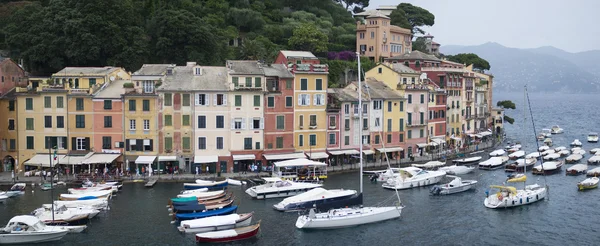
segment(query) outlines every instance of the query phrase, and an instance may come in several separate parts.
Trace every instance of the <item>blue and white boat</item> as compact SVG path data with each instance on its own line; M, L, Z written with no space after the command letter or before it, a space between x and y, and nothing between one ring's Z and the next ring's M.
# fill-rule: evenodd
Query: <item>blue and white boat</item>
M192 190L205 188L210 189L216 189L226 187L228 184L227 180L215 182L216 181L205 181L199 182L197 179L196 183L184 183L184 189L187 190Z
M237 205L233 205L233 206L225 208L213 210L206 211L202 212L190 213L177 214L175 215L175 219L180 220L189 220L193 219L204 218L213 216L226 215L231 214L236 212L238 207Z

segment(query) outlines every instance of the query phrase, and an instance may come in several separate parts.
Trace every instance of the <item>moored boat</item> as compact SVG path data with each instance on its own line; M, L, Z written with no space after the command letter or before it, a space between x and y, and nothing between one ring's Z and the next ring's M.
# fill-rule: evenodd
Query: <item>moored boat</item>
M175 214L174 216L176 220L189 220L194 219L203 218L220 215L226 215L231 214L236 212L238 207L239 206L235 205L232 206L220 209L211 210L202 212L190 213Z
M597 188L598 186L599 181L600 181L598 177L590 177L592 178L588 178L582 181L577 184L578 188L579 192L580 191Z
M204 188L213 189L217 189L225 187L228 185L228 181L226 180L222 181L214 182L203 182L199 183L196 181L197 183L184 183L184 189L187 190L199 189Z
M552 126L551 130L551 134L560 134L564 132L563 128L561 128L557 125L553 125L555 126Z
M181 221L181 223L178 229L180 232L189 233L198 233L214 231L218 231L237 228L246 226L250 226L254 212L250 213L240 214L234 214L218 216L214 216L205 218Z
M496 150L495 150L491 152L490 152L489 156L492 157L496 157L501 156L506 154L506 151L503 149L498 149Z
M594 148L589 151L592 155L593 154L600 153L600 148Z
M196 242L201 243L210 243L227 242L238 241L256 237L259 231L260 227L260 220L257 224L249 226L226 230L200 233L196 234Z
M475 157L464 158L453 160L453 164L454 163L458 165L466 165L473 164L477 162L483 158L479 156L475 156Z
M67 229L63 229L56 227L47 226L34 216L24 215L20 215L12 218L0 232L0 244L29 244L56 241L61 239L69 232Z
M446 184L437 185L433 186L430 192L435 195L447 195L466 191L471 189L476 185L477 181L475 180L462 180L460 177L456 176L446 176L452 178L453 178L452 181Z
M598 134L599 133L594 132L590 132L587 137L587 141L591 143L597 143L599 139Z
M246 185L246 183L247 182L233 179L228 179L230 178L226 179L226 181L227 181L229 185L235 185L237 186Z
M534 158L539 159L541 157L541 153L539 152L534 152L529 154L528 154L524 157L527 159Z
M552 153L547 155L546 155L542 158L546 161L550 161L559 159L561 156L560 154L556 153Z
M576 163L580 161L583 157L582 155L576 154L572 154L567 157L566 156L565 162L568 163Z
M389 179L382 186L383 188L396 190L401 189L408 189L423 186L432 185L437 183L441 181L444 176L446 175L446 171L427 171L419 168L413 167L407 167L405 168L400 168L400 175Z
M467 174L475 170L475 167L473 166L462 166L452 165L450 166L442 167L437 170L441 171L445 171L447 174L454 175L460 175Z
M356 190L333 189L329 190L319 187L297 195L283 199L282 201L272 206L279 211L295 211L304 210L312 208L316 208L320 210L328 210L332 208L337 208L341 207L358 205L362 204L362 199L355 199L359 196ZM351 202L353 198L357 202Z
M225 196L225 191L221 190L218 191L204 192L189 193L176 195L179 198L185 198L192 197L198 199L212 199L219 198L223 196Z
M591 165L596 165L600 164L600 156L596 155L593 156L587 160L587 163Z
M539 152L543 152L549 150L550 148L549 146L543 145L545 146L540 146L538 149Z
M110 198L112 194L112 190L105 190L101 191L98 191L79 194L60 194L59 199L64 201L83 200L88 200L102 198Z
M24 194L26 186L26 184L24 183L16 183L7 191L5 193L6 196L11 197Z
M441 167L445 165L445 163L444 162L436 161L429 161L429 162L422 164L411 164L411 166L426 169L433 169Z
M537 160L534 158L529 158L527 159L519 159L512 163L506 165L505 167L505 171L508 172L523 172L525 169L530 170L536 164Z
M563 165L563 162L559 161L548 161L550 162L545 162L539 165L533 167L532 172L535 175L549 175L553 174L558 173L560 172Z
M525 156L525 151L521 150L517 151L516 151L508 155L509 158L515 160L520 158L524 158L522 157Z
M484 201L484 206L492 209L513 207L525 205L533 203L545 199L547 192L547 188L536 184L533 185L527 185L524 190L518 190L514 187L510 186L496 186L492 185L490 188L499 190L495 193L491 192L486 192L487 196Z
M479 163L478 168L484 170L490 170L497 169L503 167L505 163L509 160L509 158L505 156L502 156L498 157L492 157L489 159L485 161Z
M588 166L584 164L576 164L566 169L566 175L577 176L575 175L585 174L587 171Z
M558 151L557 154L559 154L560 157L565 157L571 154L571 152L570 151L565 149L565 150Z
M600 167L598 167L591 169L586 172L586 176L591 177L595 177L600 176Z
M267 183L261 185L248 188L245 192L253 198L258 199L264 199L282 197L287 197L291 196L305 192L314 188L321 187L321 184L304 182L296 182L285 180L278 178L270 177L272 178L263 178Z
M551 147L553 146L553 140L550 138L546 138L543 142L546 146Z
M582 145L581 141L578 139L576 139L572 142L571 142L570 146L573 147L581 147Z

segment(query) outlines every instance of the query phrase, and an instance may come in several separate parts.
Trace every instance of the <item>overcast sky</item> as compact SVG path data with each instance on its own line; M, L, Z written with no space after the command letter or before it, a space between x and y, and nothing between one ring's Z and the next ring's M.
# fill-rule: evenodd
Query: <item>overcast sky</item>
M600 39L600 16L597 12L600 8L600 1L596 0L457 0L371 0L368 9L373 9L380 5L396 5L402 2L407 2L426 9L435 15L435 26L425 29L435 36L434 40L443 45L476 45L488 42L496 42L508 47L523 48L533 48L543 46L553 46L571 52L576 52L597 49Z

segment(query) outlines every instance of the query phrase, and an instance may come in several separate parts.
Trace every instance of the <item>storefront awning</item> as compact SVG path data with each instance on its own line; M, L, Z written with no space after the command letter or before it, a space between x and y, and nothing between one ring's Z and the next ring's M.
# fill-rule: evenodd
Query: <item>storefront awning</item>
M52 158L52 165L56 165L57 161L54 161L53 157L47 154L37 154L23 164L26 164L24 165L37 166L46 167L50 167L50 158ZM57 158L59 165L61 160L62 159L66 156L64 155L57 155Z
M390 148L378 148L377 150L382 153L387 153L392 152L403 151L403 148L399 147L392 147Z
M492 135L492 133L488 131L483 131L485 132L478 133L482 136L487 136Z
M306 155L303 153L289 153L287 154L263 154L264 158L268 160L284 160L291 159L306 158Z
M309 160L304 158L300 158L298 159L288 160L284 161L276 162L273 164L277 167L292 167L311 166L327 166L327 164L326 163L318 162L311 160Z
M370 155L374 154L374 151L372 150L363 150L363 154L366 155Z
M158 159L159 162L164 161L175 161L177 160L177 156L159 156Z
M416 145L420 148L424 148L428 146L428 144L426 143L420 143Z
M111 163L121 155L122 154L101 154L97 153L85 159L80 163L85 164L109 164Z
M153 163L156 158L156 156L138 156L138 157L135 162L137 164L149 164Z
M84 156L65 156L60 160L58 164L73 165L78 165L83 164L83 161L87 158Z
M330 156L325 152L314 152L312 153L308 153L309 159L322 159L327 158Z
M194 159L194 163L200 164L205 163L214 163L218 162L218 156L216 155L213 155L209 156L195 156Z
M332 155L356 155L360 154L359 151L358 151L354 149L351 149L347 150L340 150L330 151L328 152Z
M254 154L247 154L243 155L233 155L233 160L255 160L256 158Z

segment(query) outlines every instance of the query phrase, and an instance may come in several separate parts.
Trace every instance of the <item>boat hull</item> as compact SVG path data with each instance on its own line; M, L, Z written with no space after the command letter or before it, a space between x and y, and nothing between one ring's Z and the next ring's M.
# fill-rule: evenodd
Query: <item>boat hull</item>
M181 226L177 228L182 232L187 233L199 233L215 231L225 230L248 226L251 224L252 220L252 216L249 216L249 217L245 219L234 224L225 225L213 226L202 227L194 228L185 228Z
M442 175L438 176L435 176L425 179L406 181L400 181L399 179L395 179L392 185L389 181L383 184L382 187L386 189L398 190L415 188L418 187L432 185L439 183L443 178L446 175Z
M598 183L591 185L578 184L578 190L580 191L594 189L598 187Z
M231 214L236 212L238 207L234 205L234 206L229 207L221 209L212 210L204 212L191 213L179 214L174 215L174 217L178 220L186 220L202 218L211 217L209 216L226 215Z
M214 238L204 237L200 234L202 233L196 235L196 242L201 243L215 243L230 242L244 240L252 238L257 236L260 227L258 226L253 230L243 233L237 234L236 236L219 238Z
M432 193L436 195L446 195L458 193L467 191L473 188L477 183L477 181L471 180L466 180L462 181L461 186L449 187L450 186L436 186L432 188ZM433 192L437 187L439 187L439 192Z
M528 189L515 196L516 195L502 196L498 195L498 193L490 195L484 199L484 207L495 209L500 208L505 208L516 207L531 204L545 199L547 195L547 189L544 187L539 187L535 189Z
M311 187L309 188L303 188L291 190L285 190L266 192L257 192L253 189L249 188L251 189L246 190L246 193L255 199L262 199L277 198L293 196L298 194L303 193L316 187Z
M184 189L187 190L191 190L204 188L213 189L217 189L225 187L229 184L228 183L227 181L219 181L221 182L207 183L203 183L199 184L195 183L185 183L184 185Z
M69 232L66 230L58 230L51 232L42 232L28 233L26 232L20 233L0 234L0 244L26 244L46 242L56 241L61 239Z
M341 197L331 198L323 200L314 200L302 202L292 203L289 204L284 207L279 207L276 203L273 207L277 210L283 212L289 212L307 210L312 208L316 208L320 211L325 211L336 208L340 208L346 206L353 206L362 204L362 194L356 194L354 195L345 196Z
M399 218L403 207L364 207L359 209L349 208L330 210L329 212L317 214L315 216L307 215L303 215L298 218L295 226L300 229L332 229L355 226L379 222L387 220ZM345 212L356 212L354 213L342 216L335 216L336 212L344 213Z

